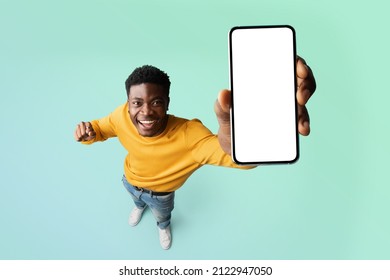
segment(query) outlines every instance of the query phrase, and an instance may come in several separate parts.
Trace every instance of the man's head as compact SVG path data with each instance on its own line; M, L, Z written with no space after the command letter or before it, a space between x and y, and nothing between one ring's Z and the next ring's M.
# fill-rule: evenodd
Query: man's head
M169 97L170 85L171 83L167 74L159 69L153 66L148 65L144 65L144 66L136 68L130 75L126 80L125 85L127 95L128 97L131 86L135 85L139 85L143 83L150 83L160 85L163 89L167 97Z
M152 66L143 66L135 69L125 82L128 99L128 105L130 118L141 136L150 137L156 136L162 133L165 129L167 124L168 118L167 112L169 104L169 93L170 83L169 76L165 73L157 68Z

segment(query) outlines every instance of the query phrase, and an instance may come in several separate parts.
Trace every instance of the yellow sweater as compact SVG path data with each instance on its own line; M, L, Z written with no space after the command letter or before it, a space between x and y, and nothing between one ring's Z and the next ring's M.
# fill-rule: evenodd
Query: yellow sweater
M97 141L103 141L111 137L117 137L128 153L125 159L124 168L124 172L127 180L133 185L159 192L169 192L174 191L181 187L191 174L197 169L206 164L247 169L250 167L239 166L234 163L229 155L224 152L220 146L217 136L213 134L197 119L189 120L169 115L168 123L166 128L162 134L154 137L144 137L139 135L134 125L131 121L128 112L127 102L116 109L106 117L91 122L96 134L96 138L83 144L90 144Z

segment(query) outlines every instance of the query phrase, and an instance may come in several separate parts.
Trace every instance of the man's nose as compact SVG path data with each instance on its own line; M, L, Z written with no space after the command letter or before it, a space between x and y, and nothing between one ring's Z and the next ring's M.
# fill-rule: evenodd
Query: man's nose
M142 109L142 113L145 115L151 115L153 111L152 108L152 106L150 104L144 103Z

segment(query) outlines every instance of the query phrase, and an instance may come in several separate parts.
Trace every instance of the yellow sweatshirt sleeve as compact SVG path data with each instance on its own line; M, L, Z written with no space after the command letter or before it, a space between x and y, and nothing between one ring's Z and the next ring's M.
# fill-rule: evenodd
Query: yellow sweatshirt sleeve
M220 166L237 168L242 169L250 169L254 167L238 165L234 163L230 155L226 154L221 147L217 135L215 135L198 120L197 119L187 122L187 143L188 147L192 152L192 156L195 161L203 165L206 164Z

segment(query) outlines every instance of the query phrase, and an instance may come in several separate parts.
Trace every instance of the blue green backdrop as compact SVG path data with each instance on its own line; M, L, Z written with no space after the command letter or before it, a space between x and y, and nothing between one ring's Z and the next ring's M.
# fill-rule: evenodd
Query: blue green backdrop
M388 85L390 57L388 1L375 0L371 1L309 0L276 1L248 0L232 1L180 0L150 1L98 0L92 1L0 0L0 92L1 96L0 195L0 259L390 259L390 247L389 112L387 108L390 101ZM133 203L120 182L125 152L116 139L86 147L74 141L73 132L78 121L103 117L125 101L124 81L133 69L144 64L152 64L168 72L172 81L170 113L187 118L199 118L216 133L217 123L213 111L213 103L220 89L228 88L228 31L234 25L290 24L296 28L298 53L305 58L315 73L318 88L308 105L313 123L310 137L301 137L301 158L297 164L289 166L267 166L248 171L243 171L207 166L197 171L178 192L173 220L173 247L167 252L160 248L154 220L149 211L136 229L127 226L127 218Z

